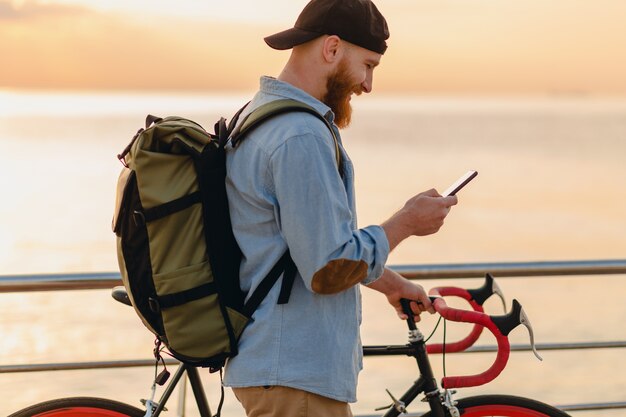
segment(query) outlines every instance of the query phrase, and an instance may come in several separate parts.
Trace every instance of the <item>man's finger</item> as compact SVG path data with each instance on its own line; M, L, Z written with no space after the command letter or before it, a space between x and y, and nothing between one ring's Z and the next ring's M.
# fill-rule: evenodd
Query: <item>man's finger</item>
M449 208L450 207L456 205L458 202L458 197L456 196L449 196L447 197L443 197L445 206Z
M430 189L421 193L420 194L420 195L432 197L441 197L441 196L436 189L432 188L433 189Z
M419 300L414 300L411 305L411 308L414 313L418 315L422 312L427 310L423 303Z
M421 311L430 311L433 307L432 303L429 297L424 293L425 294L418 296L421 297L414 301L418 304L418 305Z

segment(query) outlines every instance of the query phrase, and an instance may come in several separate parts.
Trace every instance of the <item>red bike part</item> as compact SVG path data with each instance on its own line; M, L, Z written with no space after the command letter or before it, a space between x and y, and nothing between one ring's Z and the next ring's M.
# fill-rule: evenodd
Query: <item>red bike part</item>
M119 412L109 410L90 407L69 407L67 408L59 409L40 413L33 416L34 417L127 417L127 415Z
M441 385L445 388L456 388L478 386L488 383L497 377L505 367L509 357L510 349L510 345L507 337L503 335L488 315L482 312L462 310L448 307L443 298L437 298L433 304L436 311L446 319L451 321L473 323L488 328L495 337L497 342L498 348L497 356L494 362L490 368L481 374L466 376L458 376L444 377Z
M454 287L438 287L430 290L429 295L448 296L455 296L465 299L471 306L474 311L484 312L483 307L474 301L470 293L465 289ZM453 353L463 351L474 344L478 339L482 333L483 327L475 323L470 334L460 341L445 344L445 353ZM444 344L431 344L426 346L427 352L430 354L442 353L444 350Z
M462 417L490 417L495 416L518 417L551 417L547 414L526 408L510 405L491 404L491 405L476 406L465 408Z

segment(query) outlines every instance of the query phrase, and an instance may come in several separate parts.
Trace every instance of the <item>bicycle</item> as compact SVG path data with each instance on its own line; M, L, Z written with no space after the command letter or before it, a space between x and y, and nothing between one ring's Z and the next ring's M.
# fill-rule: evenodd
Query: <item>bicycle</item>
M456 388L484 385L497 377L506 366L510 351L508 333L521 324L528 329L532 349L536 356L541 360L535 348L532 327L520 303L514 299L512 310L507 314L500 316L490 316L484 313L483 303L495 293L504 301L502 293L491 275L487 273L484 285L477 289L468 290L455 287L445 287L433 288L429 294L437 313L445 320L475 324L470 333L462 340L451 343L444 343L427 345L424 336L417 327L410 311L409 300L402 300L402 307L408 316L409 340L406 345L374 346L363 346L364 356L383 356L406 355L416 359L420 376L398 400L387 390L393 402L388 406L377 409L377 411L387 410L382 417L396 417L407 411L407 407L421 394L425 395L422 401L429 404L430 410L420 417L570 417L566 413L552 406L531 399L508 395L481 395L455 400ZM8 417L160 417L168 400L184 374L188 377L194 396L201 417L213 417L196 367L182 362L158 401L145 400L145 410L112 400L87 397L66 398L39 403L16 412ZM460 352L472 346L478 339L485 327L496 337L498 348L496 358L490 368L480 374L465 376L444 376L439 387L430 365L429 354ZM449 307L443 297L460 297L470 304L473 310L463 310ZM115 287L112 293L113 298L127 305L131 305L128 295L123 287ZM153 396L157 383L164 382L163 371L152 385ZM157 363L160 355L156 351Z

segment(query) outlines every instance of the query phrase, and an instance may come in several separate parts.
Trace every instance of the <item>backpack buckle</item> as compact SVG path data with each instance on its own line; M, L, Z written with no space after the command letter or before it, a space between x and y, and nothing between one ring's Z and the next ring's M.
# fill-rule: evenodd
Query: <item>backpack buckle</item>
M216 135L218 138L218 143L220 148L223 148L226 144L228 140L229 136L229 130L226 124L226 119L222 117L215 125L214 127Z
M145 225L146 221L144 213L138 210L134 210L133 213L133 219L136 226L141 227Z
M148 300L148 304L151 311L155 313L160 313L161 307L160 309L160 305L157 299L152 297L149 297Z

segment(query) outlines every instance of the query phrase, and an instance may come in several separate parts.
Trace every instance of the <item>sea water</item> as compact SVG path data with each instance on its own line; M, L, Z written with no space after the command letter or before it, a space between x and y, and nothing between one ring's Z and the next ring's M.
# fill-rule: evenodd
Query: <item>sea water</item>
M624 259L626 251L626 100L588 97L495 98L389 97L364 96L354 99L353 124L341 134L355 167L359 225L379 224L393 214L412 195L431 188L443 190L469 169L479 170L479 176L459 193L459 205L453 208L442 230L434 236L409 238L390 255L389 264L411 264L563 260ZM197 94L133 93L55 93L0 91L0 275L15 274L113 271L117 268L111 222L116 181L121 165L115 156L125 147L147 114L189 116L210 129L219 116L228 117L247 101L246 95L221 96ZM153 340L130 309L112 301L107 290L0 294L0 361L1 365L149 358ZM626 339L626 282L623 275L609 276L506 278L499 281L508 297L520 299L534 326L536 341L543 343L622 340ZM626 368L623 349L545 352L541 363L528 352L513 353L503 375L486 386L463 390L458 394L507 393L531 397L555 404L626 400ZM139 406L138 399L148 396L153 370L148 368L0 374L0 414L4 415L32 403L65 396L95 396L112 398ZM410 358L365 358L354 414L372 414L374 408L389 403L385 387L398 397L417 377L417 368ZM368 344L406 343L406 330L381 295L364 288L363 343ZM493 353L446 355L447 375L481 373L493 361ZM480 279L420 282L426 289L436 285L480 286ZM219 399L218 378L204 374L212 405ZM233 396L228 393L224 415L243 416ZM512 343L528 343L528 334L520 327L511 334ZM448 325L449 341L468 331L462 325ZM436 375L443 376L442 357L432 356ZM421 329L429 334L437 320L426 316ZM595 416L622 416L624 410L586 413ZM490 299L487 310L498 314L503 307ZM485 335L479 343L492 344L493 340ZM423 404L415 404L410 410L424 410ZM198 415L191 404L187 414ZM434 339L442 340L441 328Z

